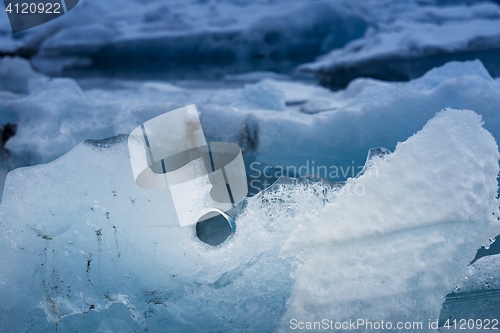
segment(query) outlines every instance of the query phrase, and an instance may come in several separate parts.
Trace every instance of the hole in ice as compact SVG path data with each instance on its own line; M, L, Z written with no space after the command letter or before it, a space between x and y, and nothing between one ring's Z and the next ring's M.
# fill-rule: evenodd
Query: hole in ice
M230 236L232 232L232 228L230 223L226 216L216 211L213 211L206 214L201 217L196 225L196 234L199 240L209 245L216 246L221 244Z

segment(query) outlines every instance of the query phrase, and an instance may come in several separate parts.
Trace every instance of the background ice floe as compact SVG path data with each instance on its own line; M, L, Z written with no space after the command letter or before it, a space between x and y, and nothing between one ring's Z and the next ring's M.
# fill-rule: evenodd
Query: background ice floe
M78 69L85 68L84 76L88 76L90 72L127 76L185 77L196 73L218 78L228 73L255 70L292 70L294 65L311 60L317 55L344 45L348 41L362 36L371 19L362 6L352 6L349 1L301 1L297 0L257 1L136 1L130 0L108 1L84 0L68 14L39 28L16 35L16 40L11 37L6 15L1 14L0 21L3 42L0 48L5 54L18 54L31 57L37 69L49 73L69 72L78 75Z
M480 59L493 76L500 75L499 59L500 41L500 6L492 3L479 3L479 4L444 7L419 8L414 11L404 13L392 21L367 30L364 37L351 42L346 47L334 50L311 64L306 64L299 67L299 71L315 73L323 85L338 89L344 87L352 80L358 77L368 77L393 81L404 81L419 77L432 68L453 60L459 61Z
M9 155L4 158L4 169L9 170L18 166L45 163L60 156L85 139L100 139L129 132L139 124L168 110L194 103L198 105L205 134L209 141L225 141L237 143L242 147L253 194L271 183L281 175L297 176L312 173L332 181L340 181L356 175L364 164L367 151L375 146L391 149L421 128L438 110L448 107L474 110L483 116L485 126L496 138L500 139L500 124L496 115L500 99L500 84L493 79L479 61L460 63L449 63L407 83L390 83L369 79L356 79L344 90L333 92L309 83L287 80L265 79L257 83L235 86L197 86L181 81L165 82L151 81L97 80L48 79L29 70L29 64L18 59L6 58L1 61L6 89L0 96L2 115L1 125L11 123L17 125L17 133L4 144Z
M277 331L286 326L291 317L327 315L340 319L361 313L372 319L374 310L387 321L408 318L416 320L437 318L445 296L460 280L477 248L498 232L498 204L497 199L498 149L494 139L481 125L481 117L470 111L447 110L440 113L419 132L397 146L395 152L370 159L364 174L350 180L341 188L313 181L299 183L285 182L246 200L236 220L236 232L219 247L208 246L197 239L193 228L178 228L169 217L173 214L168 191L152 191L136 187L131 173L125 136L99 141L86 141L52 163L14 170L8 175L1 211L0 251L4 262L0 277L0 298L11 301L1 303L1 322L4 330L35 332L102 332L117 330L196 332Z
M70 13L44 25L12 36L6 14L0 14L0 55L17 55L30 59L38 70L46 73L78 76L103 75L144 78L189 78L193 76L218 78L231 74L265 70L292 73L296 66L333 50L331 54L314 65L303 67L319 74L324 84L333 87L343 87L352 79L363 76L392 80L415 78L435 66L439 66L450 60L469 60L479 58L497 75L498 24L499 14L498 4L492 1L473 1L409 0L401 1L357 0L323 1L282 0L217 1L213 0L173 1L114 0L105 2L94 0L82 0Z

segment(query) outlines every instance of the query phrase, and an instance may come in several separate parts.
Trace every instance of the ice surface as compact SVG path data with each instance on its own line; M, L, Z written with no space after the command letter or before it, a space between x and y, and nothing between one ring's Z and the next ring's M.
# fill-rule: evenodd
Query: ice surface
M300 71L316 73L323 85L339 89L356 77L367 77L395 81L408 80L421 76L428 70L452 60L466 61L479 58L494 77L500 75L498 52L500 48L500 6L490 3L480 3L476 5L448 7L428 7L405 13L394 22L382 24L376 29L369 29L363 38L353 41L343 48L334 50L311 64L300 66Z
M497 318L500 304L500 281L499 277L500 271L500 255L493 255L480 258L469 267L466 277L461 282L447 297L447 301L444 303L441 318L443 321L455 318L474 319Z
M420 129L437 111L446 107L475 110L484 117L485 127L500 140L500 123L496 114L500 99L500 86L497 80L493 80L479 61L461 63L450 63L429 72L423 77L407 83L388 83L370 79L356 79L344 90L333 92L306 83L268 79L239 88L219 86L215 88L154 81L90 81L82 83L87 89L82 89L74 80L41 78L22 81L30 89L26 95L14 95L5 90L0 96L0 108L4 109L5 122L16 122L18 127L16 135L7 141L6 147L10 152L10 158L5 162L10 169L17 166L48 162L60 156L85 139L99 139L123 133L129 133L139 124L162 113L190 104L197 104L204 131L209 141L234 142L242 147L250 180L256 180L250 190L254 194L283 174L280 168L293 167L288 174L293 176L316 172L321 167L320 176L335 181L354 176L364 164L366 153L372 147L386 147L393 150L396 145ZM261 173L268 165L267 174Z
M314 193L324 193L320 185L307 190L303 187L285 188L256 197L247 203L244 214L238 218L237 232L223 246L215 248L196 240L194 227L180 228L173 218L173 206L166 191L145 190L136 186L130 166L125 136L103 142L92 142L81 144L64 156L50 164L18 169L10 174L2 204L0 252L3 256L0 277L0 299L12 301L0 305L2 331L55 332L103 332L120 329L150 331L200 332L273 331L279 325L291 287L291 265L277 254L281 245L301 216L322 206L323 198Z
M266 79L287 80L291 79L289 76L269 71L257 71L255 72L250 72L242 74L238 74L228 75L224 76L224 80L231 82L231 81L242 82L255 83L262 80Z
M458 111L448 109L440 113L415 135L397 146L394 153L371 161L368 172L358 178L348 180L344 187L349 189L338 196L317 215L302 220L285 243L281 253L294 255L299 261L293 276L295 281L285 318L305 318L309 321L333 318L340 320L362 318L374 321L387 320L419 320L425 322L438 319L444 297L460 280L479 245L488 241L488 235L493 235L498 228L498 203L495 197L498 186L494 179L498 173L498 156L495 139L481 127L481 118L470 111Z
M324 88L314 85L310 85L302 83L281 81L269 79L260 81L263 84L267 84L274 87L280 89L284 94L284 100L287 105L301 104L314 101L316 102L319 100L330 100L334 95L328 90ZM317 112L324 111L328 110L328 106L326 109L322 108L312 110L312 112Z
M257 162L253 166L261 171L267 166L275 166L267 170L266 175L251 168L246 170L251 177L267 177L270 182L273 175L280 174L280 170L287 167L294 167L299 174L315 173L332 180L342 180L360 171L368 150L373 147L386 147L392 150L397 144L413 134L420 128L439 110L448 106L452 107L477 110L483 117L486 127L496 138L500 137L500 124L496 115L499 101L500 86L489 75L480 62L451 63L427 73L424 77L407 83L389 84L371 80L361 79L354 82L344 91L323 96L314 95L309 101L299 106L305 112L309 106L324 100L332 106L329 111L310 114L299 112L292 105L284 112L270 112L262 110L236 110L215 104L203 107L201 117L206 133L216 141L237 141L246 153L249 160ZM231 127L239 130L243 135L231 132ZM256 184L266 181L261 179Z
M477 248L496 233L498 150L494 139L481 125L481 117L469 111L446 110L440 113L419 132L397 147L393 154L372 158L363 176L349 180L342 189L315 182L286 182L247 200L236 220L236 232L218 248L199 242L193 228L176 228L168 191L145 190L135 185L130 166L125 136L81 144L62 157L48 164L14 170L9 174L0 210L0 252L2 256L0 275L0 321L3 331L26 332L103 332L120 330L194 332L268 332L286 330L290 316L303 316L304 320L312 320L322 313L336 319L363 314L373 318L373 308L383 320L437 318L444 297L462 277Z
M456 293L465 293L477 291L493 291L500 290L500 281L499 277L500 269L500 255L493 255L480 258L474 264L470 266L466 277L455 290Z
M277 1L168 1L106 1L86 0L74 8L70 13L40 27L28 31L20 37L23 43L39 50L32 60L36 68L47 73L59 73L66 70L70 73L82 68L104 72L126 76L188 76L196 72L218 77L228 73L252 70L272 70L281 69L290 71L294 65L311 60L316 56L336 47L340 47L351 40L362 36L371 19L363 6L353 6L347 1L303 1L299 0Z
M37 69L46 73L82 76L108 74L124 77L147 78L200 77L221 78L229 74L236 74L252 71L276 71L290 74L296 66L333 50L332 54L314 65L303 67L320 74L324 84L336 87L343 87L354 78L364 76L394 80L414 78L449 60L471 60L479 57L489 70L499 71L497 64L499 6L489 1L410 0L404 1L357 0L323 1L283 0L222 1L208 0L185 1L181 0L155 1L114 0L110 1L83 0L68 14L48 23L12 36L6 14L0 14L0 55L18 55L30 59ZM345 43L361 38L345 48Z

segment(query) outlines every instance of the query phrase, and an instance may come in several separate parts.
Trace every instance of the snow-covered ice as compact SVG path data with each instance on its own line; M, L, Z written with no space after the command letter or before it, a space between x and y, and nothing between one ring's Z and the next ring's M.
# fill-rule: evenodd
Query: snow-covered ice
M375 321L387 318L393 320L437 320L445 296L465 274L472 257L464 253L473 253L481 243L487 242L487 235L495 234L491 227L498 231L498 203L495 198L497 189L496 181L485 183L481 175L488 174L491 180L498 172L498 154L494 154L496 143L489 133L481 128L481 118L471 112L447 110L438 114L418 133L397 146L394 153L371 161L368 172L358 178L348 180L345 186L352 190L339 196L318 215L303 219L286 242L282 253L295 255L300 261L294 274L295 282L287 313L289 317L320 321L324 318L343 320L359 318Z

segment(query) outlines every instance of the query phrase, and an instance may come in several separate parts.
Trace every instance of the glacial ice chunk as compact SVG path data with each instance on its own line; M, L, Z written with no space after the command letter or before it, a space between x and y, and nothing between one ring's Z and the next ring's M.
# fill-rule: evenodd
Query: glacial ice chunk
M345 47L333 50L329 53L320 57L313 63L301 65L298 70L305 73L314 73L323 85L336 89L343 88L352 80L359 77L368 77L392 81L403 81L417 78L434 67L441 66L447 62L480 59L493 76L500 76L498 52L500 45L500 31L498 23L500 18L500 5L492 3L476 3L478 4L440 7L423 7L403 13L392 22L380 23L377 29L369 28L363 37L349 43Z
M215 248L196 239L196 227L179 228L174 219L173 204L167 191L154 191L137 187L131 170L125 136L81 144L57 160L48 164L16 169L9 174L0 210L0 252L3 256L0 273L0 324L3 331L75 332L75 326L86 331L138 330L187 332L288 331L290 317L311 321L326 316L335 320L359 317L377 320L437 320L443 299L463 277L476 249L498 233L497 175L499 154L495 140L482 126L481 117L472 112L448 109L440 113L419 132L398 146L393 153L372 154L362 175L349 179L342 188L315 181L281 183L249 199L236 218L234 235Z
M157 191L137 187L130 165L126 135L110 139L81 144L62 157L48 164L16 169L9 174L0 210L0 252L2 256L0 274L0 330L20 332L75 332L75 327L90 332L128 329L157 331L194 332L274 331L279 324L278 320L285 311L285 303L290 291L292 266L278 255L280 246L296 224L295 219L321 204L316 195L307 201L303 191L295 188L260 195L246 203L246 210L239 217L236 232L221 245L214 247L198 240L196 226L179 227L168 189ZM288 198L291 209L283 206L283 198Z
M477 249L499 231L497 191L498 160L499 154L495 140L482 126L481 117L472 112L448 109L439 113L425 125L423 129L404 142L399 143L392 154L372 159L363 175L348 180L343 187L351 190L342 192L318 214L303 219L287 240L281 254L299 259L293 276L295 281L284 319L284 326L292 318L310 321L321 321L324 317L342 321L359 318L372 321L420 321L424 323L424 331L429 331L428 320L437 321L445 297L461 280ZM366 333L372 330L363 326L357 330Z
M342 46L348 41L361 36L371 20L370 13L363 8L352 6L349 1L334 2L326 1L304 2L300 0L278 1L229 1L217 2L172 0L168 2L154 1L111 0L106 2L89 0L82 6L77 6L71 13L42 26L35 31L27 31L21 45L31 47L37 51L32 60L36 68L45 73L61 73L65 70L76 71L82 68L93 69L116 75L139 75L157 77L173 76L186 77L193 73L215 77L230 73L239 73L250 70L291 70L295 65L312 59L330 48Z
M84 90L72 79L29 79L30 94L17 97L0 93L0 106L3 115L10 115L5 121L17 123L17 134L8 140L5 147L11 153L6 163L9 169L22 165L30 165L52 161L86 139L99 139L130 132L140 123L170 110L194 103L200 106L200 117L208 142L231 142L241 146L250 181L256 180L250 190L253 194L263 188L265 179L258 179L264 168L269 165L267 175L275 175L278 167L306 168L309 162L309 173L313 162L315 166L343 168L351 177L353 168L362 167L368 150L373 147L383 147L393 150L398 142L403 141L421 128L437 111L446 107L474 110L484 118L485 126L495 138L500 139L500 122L496 115L500 99L500 84L492 78L480 61L460 63L453 62L432 70L422 77L407 83L390 83L369 79L356 79L344 90L336 92L298 82L285 82L269 79L248 88L236 89L211 89L162 84L155 82L137 82L112 80L96 87L95 81L80 82ZM333 181L346 180L340 173L322 173L323 177ZM267 179L268 185L274 179Z

